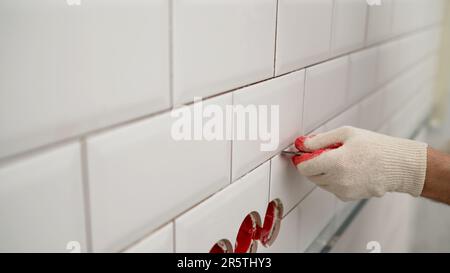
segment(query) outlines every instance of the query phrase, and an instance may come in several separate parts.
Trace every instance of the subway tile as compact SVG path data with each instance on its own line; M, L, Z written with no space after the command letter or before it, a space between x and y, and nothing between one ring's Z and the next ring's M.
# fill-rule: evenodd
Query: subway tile
M410 138L419 126L423 119L426 115L425 110L428 109L424 107L424 100L420 93L408 100L400 110L391 118L390 123L390 132L392 136L406 138Z
M368 243L372 241L378 242L382 252L400 251L400 246L407 247L406 237L411 236L408 231L413 223L414 207L417 200L409 195L397 193L388 193L382 198L373 198L368 201L336 242L331 252L364 252L369 253L373 248ZM403 242L399 245L399 239ZM404 248L402 252L408 252Z
M429 25L441 23L444 17L444 16L446 9L446 5L448 4L446 0L435 0L431 1L427 0L421 0L423 3L423 7L427 10L424 12L426 12L424 20L425 25Z
M422 10L420 9L419 0L395 0L393 3L393 15L392 30L394 35L400 35L405 33L410 32L419 27L420 27L422 18Z
M416 44L418 40L420 34L416 34L389 42L379 47L378 57L377 76L377 86L380 86L391 80L406 70L420 59L418 53Z
M276 74L278 75L316 63L325 59L330 55L330 42L333 4L333 0L278 0L278 7L277 34L276 59Z
M382 112L385 120L391 117L402 108L405 104L405 102L417 92L418 88L424 80L422 77L424 74L423 70L425 67L419 65L414 67L391 82L383 88L386 95L385 101L383 105L384 108Z
M359 104L356 104L342 113L337 116L328 122L324 126L326 131L335 129L344 126L349 126L358 127L361 125L360 118L361 112L361 108Z
M360 48L364 46L366 30L366 25L367 5L366 1L356 0L334 0L333 22L332 27L333 28L332 37L332 55L338 55Z
M259 123L250 123L249 119L244 120L250 124L244 124L245 128L240 126L237 121L238 117L236 116L234 124L235 132L246 130L263 130L261 122L266 117L271 117L270 124L271 140L261 140L261 136L256 140L252 140L247 137L244 141L237 139L233 141L232 163L233 181L263 162L267 160L285 147L292 143L301 132L304 80L304 69L278 78L245 88L233 92L233 102L235 106L250 107L262 107L269 106L268 113L259 112ZM272 114L276 114L276 110L271 110L273 106L278 107L279 111L279 119ZM262 150L263 144L267 146L267 151ZM277 136L280 140L276 143ZM240 122L245 119L239 118ZM276 127L278 122L279 130ZM272 141L273 145L269 145Z
M384 119L384 115L383 115L385 107L385 103L387 99L386 93L384 89L382 89L372 94L361 102L360 110L360 127L369 130L375 131L379 129L383 125Z
M404 67L401 56L402 56L401 52L406 43L402 42L405 40L396 40L384 44L379 47L378 61L377 74L377 87L382 85L391 79L397 74L401 72Z
M377 48L371 48L349 55L350 62L349 83L347 97L347 103L352 104L358 101L369 94L375 89L376 85L376 81L378 50Z
M0 214L2 218L0 228L0 252L71 252L66 247L73 245L73 251L87 251L85 224L84 205L81 172L80 147L77 143L56 148L16 161L7 164L0 167Z
M214 0L210 1L198 0L178 0L173 2L173 43L174 103L177 105L188 102L193 101L195 96L206 97L271 77L273 74L275 38L276 0Z
M290 211L310 192L314 189L315 185L299 173L296 167L292 162L290 156L280 154L271 159L271 168L270 191L270 200L279 199L282 201L285 215ZM289 150L296 150L291 146Z
M268 161L225 189L219 192L184 214L175 220L176 242L176 252L208 252L216 242L223 239L227 239L234 246L241 223L250 212L254 211L258 213L263 221L268 200L269 188L269 176L270 166Z
M90 197L92 220L93 246L95 251L114 251L141 237L201 200L212 194L230 182L231 140L209 140L205 139L179 140L177 125L181 125L182 117L166 113L161 115L147 119L88 138L87 145L89 168ZM198 126L200 121L205 122L206 118L196 119L198 112L206 111L209 106L225 111L226 105L231 105L231 93L179 109L185 114L185 121L189 122L184 129ZM191 120L195 120L195 124L191 125Z
M173 236L174 234L173 223L170 223L153 233L126 250L125 253L173 253L174 240Z
M306 69L306 76L304 106L303 128L306 133L316 127L338 113L345 105L346 99L349 62L347 56L339 58Z
M328 224L332 219L334 214L336 197L330 193L318 187L317 187L299 204L300 222L299 232L300 242L300 252L304 252L311 244L320 233Z
M0 48L4 65L0 67L0 88L5 91L0 94L0 157L13 155L27 150L75 136L93 130L166 109L170 107L169 90L169 33L168 0L145 0L85 1L81 8L70 8L65 1L44 1L25 3L25 1L7 0L0 3L0 33L3 38Z
M300 238L301 218L299 210L299 205L292 210L289 214L285 215L281 222L279 233L274 243L269 247L262 247L258 248L258 252L263 253L296 253L300 252L300 244L301 240Z
M373 44L382 41L386 40L391 35L392 19L392 2L395 0L382 0L381 5L373 5L368 7L368 21L366 41L367 44Z

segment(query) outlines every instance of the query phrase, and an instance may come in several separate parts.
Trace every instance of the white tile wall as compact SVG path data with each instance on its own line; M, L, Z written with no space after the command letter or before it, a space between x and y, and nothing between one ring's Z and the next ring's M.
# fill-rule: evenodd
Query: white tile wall
M236 239L237 233L242 222L248 213L254 211L258 213L263 221L267 204L268 204L270 163L266 162L224 190L218 193L175 220L176 239L176 252L208 252L216 242L222 239L228 239L234 246Z
M354 53L349 56L350 64L349 78L347 98L347 103L352 104L358 101L372 92L376 87L377 68L378 60L378 48L374 47Z
M90 197L92 217L93 246L95 251L117 250L131 240L136 239L174 217L191 206L228 184L230 180L230 141L208 141L204 140L176 141L171 137L171 128L176 119L168 113L89 138L87 142L89 169ZM214 104L223 108L231 103L231 93L203 102L204 106ZM185 109L191 110L195 105Z
M276 0L178 0L173 2L173 42L174 100L177 104L193 101L195 96L206 97L267 78L273 75L273 65L275 45L275 38Z
M252 140L233 140L232 176L234 180L249 171L256 166L267 160L272 156L293 142L296 136L301 133L304 81L304 69L278 78L255 85L233 92L233 102L235 106L251 107L254 106L266 106L271 107L276 105L279 109L279 131L274 127L268 128L279 134L279 143L272 148L271 151L261 151L261 144L268 144L268 141ZM235 131L239 130L240 126L236 121L234 124ZM270 117L267 113L266 117ZM262 114L259 118L263 118Z
M414 62L414 60L411 56L411 50L412 49L408 48L412 39L411 36L401 39L386 43L379 47L379 51L377 77L377 84L380 85L384 84L405 70L408 66Z
M326 131L338 128L344 126L346 126L361 127L362 123L361 122L361 110L362 112L361 105L357 104L346 110L328 122L324 126Z
M271 168L270 191L270 200L278 199L282 200L284 212L285 215L293 209L308 193L312 191L315 185L304 177L300 175L297 169L291 161L291 157L283 155L278 155L271 159ZM295 150L292 146L289 150Z
M299 231L301 227L301 220L300 209L297 205L290 213L283 218L279 233L273 245L267 248L263 247L259 248L257 252L268 253L296 253L300 252L300 246L301 240Z
M332 42L332 53L336 55L348 52L360 48L364 45L366 32L366 28L367 2L359 0L334 0L334 4Z
M372 94L361 102L360 123L362 128L374 131L378 130L383 124L384 120L384 115L383 115L387 99L385 90L383 89Z
M305 251L342 205L336 198L300 176L288 158L280 154L281 149L289 147L300 133L321 132L345 125L367 128L408 138L432 110L432 92L437 71L445 0L382 0L381 6L368 6L364 0L139 0L83 1L81 6L69 6L63 1L42 0L38 3L22 0L5 0L0 3L1 64L0 71L0 215L5 221L0 227L0 251L71 251L66 247L80 242L82 251L162 252L185 251L207 252L218 240L227 239L234 244L240 223L254 209L262 218L269 200L279 198L285 208L279 236L270 248L259 246L259 252ZM259 104L280 106L280 143L273 152L261 152L260 141L215 140L175 141L170 131L175 120L169 111L173 109L198 109L199 103L191 104L195 96L213 97L202 104L219 106ZM358 225L347 238L367 239L364 225ZM381 239L393 242L391 250L404 243L404 237L396 241L391 233Z
M277 40L276 61L276 74L279 75L297 69L301 68L325 59L329 56L330 50L331 26L333 4L333 0L278 0Z
M349 65L348 56L345 56L311 67L306 70L305 96L304 109L303 126L305 133L316 127L326 120L339 112L345 106Z
M3 64L0 68L0 146L0 158L63 139L98 128L121 122L164 109L169 108L169 46L168 29L169 21L168 0L142 0L86 1L82 7L68 7L65 1L17 1L8 0L0 2L0 34L3 38L0 47Z
M72 241L76 241L79 247L74 250L87 251L86 239L84 205L81 172L80 146L76 144L71 144L63 147L50 150L25 159L8 164L0 167L0 216L2 224L0 226L0 252L71 252L65 248Z
M412 31L415 27L420 27L422 19L420 15L420 0L397 0L393 2L393 24L392 28L394 35L399 35L408 32Z
M300 246L299 248L301 252L305 251L333 217L335 207L336 197L330 193L318 187L317 186L304 200L299 206L299 211L301 219L299 228Z
M171 224L166 225L137 243L125 251L127 253L170 253L174 252L174 232L173 223L169 223Z
M386 39L391 35L392 19L392 4L394 0L382 0L381 5L373 5L368 7L368 14L367 29L366 40L367 44L373 44L382 41Z

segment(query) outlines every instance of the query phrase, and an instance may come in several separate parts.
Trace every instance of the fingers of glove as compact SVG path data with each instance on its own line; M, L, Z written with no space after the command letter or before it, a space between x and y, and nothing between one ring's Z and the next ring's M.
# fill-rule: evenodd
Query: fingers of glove
M307 155L296 156L292 159L298 170L303 176L311 177L326 174L330 172L330 170L334 170L338 169L340 160L341 156L342 158L343 149L337 148L339 149L329 149L319 150L312 153L311 154L317 153L317 155L313 155L306 159Z
M300 151L304 151L308 152L321 149L327 149L336 148L342 145L350 136L353 132L354 128L346 126L342 127L330 131L325 133L318 134L314 136L302 136L296 139L295 144L296 148Z

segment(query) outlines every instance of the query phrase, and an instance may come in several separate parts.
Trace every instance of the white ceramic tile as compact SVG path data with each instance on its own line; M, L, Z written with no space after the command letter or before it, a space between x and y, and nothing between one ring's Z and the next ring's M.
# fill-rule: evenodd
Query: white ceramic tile
M361 125L360 122L360 116L361 108L359 104L353 106L337 116L328 122L324 126L326 130L330 130L338 128L344 126L349 126L358 127Z
M175 140L171 128L181 121L167 113L91 137L87 141L89 168L89 176L92 217L93 247L97 251L107 251L119 249L136 240L201 200L228 184L230 180L231 141L219 140ZM202 102L204 110L213 105L224 111L225 106L231 104L231 93ZM191 113L194 108L201 111L199 103L184 108L186 113ZM173 131L178 131L175 126Z
M0 213L1 217L0 234L0 252L71 252L65 248L72 241L78 241L81 251L86 251L86 243L84 205L81 173L80 148L79 144L70 144L66 146L61 147L18 161L0 167Z
M418 35L414 35L387 43L379 47L378 55L377 76L377 82L378 86L384 84L407 69L410 66L418 60L417 51L415 45L416 41L415 38Z
M368 45L369 44L377 43L386 39L391 35L392 19L392 4L393 0L382 0L380 5L373 5L368 7L368 21L366 41Z
M447 1L445 0L421 0L422 4L422 8L426 9L425 10L424 21L424 26L428 25L435 24L442 22L443 16L445 13Z
M133 246L127 249L125 252L130 253L170 253L174 252L173 246L174 244L174 240L173 236L174 234L173 223L170 223L145 238Z
M347 96L347 103L352 104L356 102L370 93L375 89L376 85L377 62L378 58L378 52L377 48L371 48L350 55L350 67L349 84Z
M423 66L419 65L414 67L391 82L383 88L386 95L385 101L383 107L384 119L387 119L391 117L400 109L405 106L405 102L412 96L414 95L424 80L421 76L424 75L423 70Z
M271 138L274 145L268 145L272 141L252 140L248 139L244 140L234 140L233 145L232 176L234 180L268 159L279 151L291 144L301 131L304 81L304 69L281 77L239 90L233 93L233 102L235 106L250 107L269 107L269 113L265 114L261 111L259 123L245 124L249 123L248 118L244 124L246 129L251 130L264 129L259 125L263 117L268 117L272 120L272 113L276 115L276 110L272 111L272 107L278 107L279 115L279 120L275 115L268 128L274 133ZM244 120L236 115L234 126L235 132L244 130L238 124L237 120ZM268 151L262 151L262 144L266 144L270 150ZM274 126L275 122L279 122L279 130ZM278 143L275 141L278 135Z
M282 154L272 158L271 163L270 200L280 199L283 205L285 215L295 207L315 186L315 185L300 174L295 166L291 161L291 157ZM292 146L289 150L295 150Z
M375 131L380 128L383 124L384 120L384 114L385 104L387 99L386 97L386 93L384 89L382 89L372 94L361 102L360 111L360 127L366 129L370 130Z
M332 42L332 53L336 55L348 52L359 48L363 46L365 41L367 6L368 6L366 1L358 0L335 0L334 2Z
M394 18L394 26L396 31L400 33L403 31L420 28L440 23L446 10L445 5L447 1L443 0L405 0L401 1L397 1L396 5L396 14L397 18Z
M276 65L276 74L279 75L317 62L326 59L330 54L331 25L333 5L333 0L279 0L278 5Z
M301 219L299 210L299 206L298 206L282 219L279 232L277 237L273 244L269 247L264 247L262 246L258 248L258 252L263 253L298 253L300 250L300 241L301 243L300 234L300 230L301 226L300 223Z
M331 220L334 214L335 204L336 197L330 193L318 187L317 187L300 203L299 208L300 217L301 217L299 230L300 236L300 251L302 252L306 250L314 240L327 225Z
M331 252L369 252L373 249L367 246L370 241L375 241L380 244L381 252L404 251L411 251L407 246L408 237L414 226L413 219L415 204L416 200L409 195L396 193L389 193L381 198L374 198L370 199L337 241Z
M194 96L206 97L267 78L273 75L273 70L275 39L276 0L178 0L173 2L173 37L174 103L178 104L193 101Z
M346 100L347 84L349 66L348 57L347 56L329 61L306 69L306 75L303 122L303 127L305 132L308 132L339 112L345 105Z
M242 222L249 213L253 211L258 213L263 221L268 200L269 188L269 172L270 166L268 161L256 169L228 187L214 195L175 220L175 226L176 252L208 252L216 242L222 239L228 239L234 247L238 231Z
M426 108L422 108L423 102L421 96L417 96L408 100L404 105L392 118L390 122L390 132L392 136L400 137L405 138L410 138L414 132L420 124L421 118L424 115L423 110Z
M398 35L413 31L415 29L421 26L423 18L423 10L422 10L418 0L395 0L393 3L393 15L392 30L394 35Z
M168 0L142 0L84 1L82 6L68 6L66 1L26 1L8 0L0 2L0 34L3 38L0 47L2 54L2 64L0 68L0 137L0 157L10 155L45 144L70 137L87 131L158 111L169 107L169 36Z

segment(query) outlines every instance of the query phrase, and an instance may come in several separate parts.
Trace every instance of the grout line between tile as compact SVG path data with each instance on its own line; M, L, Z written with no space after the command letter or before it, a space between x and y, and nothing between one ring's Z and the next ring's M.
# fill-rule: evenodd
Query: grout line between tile
M176 228L175 219L173 219L172 222L172 234L173 232L172 236L174 237L172 237L173 241L173 253L176 253Z
M89 252L93 252L93 241L92 228L90 199L89 176L88 160L87 151L86 141L83 137L80 142L81 164L82 179L84 207L85 223L87 250Z
M279 4L279 0L276 0L275 23L275 27L274 44L274 48L273 65L273 77L277 76L276 75L276 58L277 48L278 24L278 20Z
M174 35L173 31L174 27L173 16L173 0L169 0L168 4L169 10L168 9L169 31L169 38L168 36L169 42L169 82L170 104L170 108L173 108L174 104L174 70L173 45Z
M0 159L0 167L13 161L18 160L51 148L76 141L79 141L80 138L87 138L114 129L118 128L153 117L167 113L179 107L193 105L194 101L178 106L172 106L171 108L157 111L149 114L144 115L106 126L90 130L56 141L13 154ZM401 39L408 36L417 34L421 32L424 32L438 26L439 23L423 27L414 31L395 36L391 39L377 43L335 56L331 58L318 62L275 76L241 86L207 97L203 98L205 100L220 96L228 93L242 89L268 81L294 73L305 69L305 73L307 68L323 63L348 55L385 44ZM385 83L379 86L378 89L383 87L397 78L397 77L404 72L401 72ZM424 56L427 57L435 53L434 51ZM413 66L419 62L413 63L409 67Z
M268 190L268 197L267 202L268 204L271 200L270 201L271 191L271 186L272 174L271 176L272 172L272 159L273 157L268 160L269 168L269 174L268 181L269 179Z

